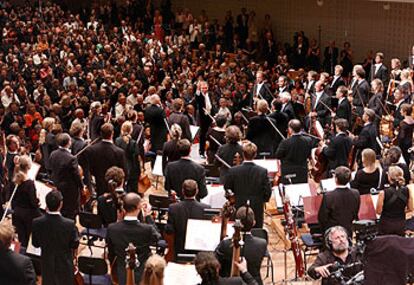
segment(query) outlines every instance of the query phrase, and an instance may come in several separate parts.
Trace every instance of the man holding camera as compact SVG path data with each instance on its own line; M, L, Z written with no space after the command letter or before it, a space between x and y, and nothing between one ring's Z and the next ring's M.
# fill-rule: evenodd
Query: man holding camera
M362 264L358 262L359 260L359 256L357 250L350 245L350 240L346 229L341 226L335 226L330 228L326 231L324 239L325 241L325 250L318 255L314 263L308 270L308 274L314 279L318 279L322 277L322 285L331 285L342 284L340 279L348 280L357 274L361 270Z

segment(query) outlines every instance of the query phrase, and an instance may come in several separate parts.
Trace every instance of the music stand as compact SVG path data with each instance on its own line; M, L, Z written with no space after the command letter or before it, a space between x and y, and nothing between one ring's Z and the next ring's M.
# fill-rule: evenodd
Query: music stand
M155 187L157 190L158 182L159 177L163 176L162 158L162 155L156 155L156 157L153 169L152 168L152 173L155 177L156 175L156 185Z
M306 197L312 196L310 187L308 183L301 183L297 184L285 185L285 187L286 197L289 198L291 205L295 207L303 206L303 198ZM283 205L282 200L280 196L278 187L276 186L272 188L276 202L277 207L279 208L283 207Z
M100 258L83 256L79 256L78 259L78 263L79 271L83 273L88 275L89 279L89 285L92 285L92 280L93 282L92 276L97 276L106 275L107 273L108 266L105 260L105 259Z

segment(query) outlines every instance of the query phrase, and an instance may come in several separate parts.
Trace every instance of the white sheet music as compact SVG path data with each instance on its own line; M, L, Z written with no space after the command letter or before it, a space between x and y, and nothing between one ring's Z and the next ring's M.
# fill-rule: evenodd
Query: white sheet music
M39 199L40 203L40 208L45 210L46 208L46 202L45 200L48 193L53 190L52 188L48 186L44 183L35 180L34 183L35 183L37 198Z
M208 195L202 199L201 198L201 202L209 205L213 208L222 208L226 201L224 187L223 185L215 184L211 185L211 184L206 185L206 186L208 193Z
M169 262L166 267L164 271L164 285L174 285L178 284L183 285L193 285L198 284L202 281L195 268L194 265L186 264L180 264Z
M35 180L41 166L40 164L33 162L32 161L31 167L28 172L28 178L32 180Z
M26 253L30 254L41 257L41 248L34 247L32 243L32 236L31 234L28 242L28 245L26 251Z
M194 139L197 134L199 130L199 127L197 126L190 125L190 129L192 140L194 140Z
M267 169L268 172L271 173L275 173L279 170L278 169L277 159L256 159L258 160L253 160L253 161L255 164Z
M285 187L286 197L290 199L290 202L292 206L303 206L303 197L307 197L312 196L311 193L310 188L308 183L298 183L300 184L285 185ZM277 186L276 186L272 188L276 202L277 207L282 207L283 205L282 200L279 194L279 190Z
M162 155L157 155L156 158L154 165L154 167L152 171L152 174L158 176L163 176L162 161Z
M209 220L203 220L189 219L187 223L187 227L185 245L186 250L212 251L214 251L220 241L221 223L214 223ZM228 222L227 227L227 236L230 237L233 235L234 231L233 224Z

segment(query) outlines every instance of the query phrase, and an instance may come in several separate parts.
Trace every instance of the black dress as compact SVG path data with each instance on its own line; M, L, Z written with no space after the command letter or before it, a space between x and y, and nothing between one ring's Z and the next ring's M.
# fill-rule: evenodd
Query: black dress
M41 215L39 207L39 201L37 198L35 185L33 180L25 180L22 184L18 186L17 190L12 202L12 208L14 212L12 216L12 221L18 235L19 241L21 242L22 246L27 247L28 241L32 231L32 220L37 217Z
M380 219L379 226L379 234L384 235L388 235L392 234L404 236L405 232L405 209L407 205L409 195L408 188L404 186L398 189L393 185L392 185L384 190L384 197L383 208Z
M397 141L398 139L398 145L401 149L402 150L402 154L407 164L408 166L410 162L410 154L408 153L408 149L412 146L412 142L414 126L414 123L410 124L406 123L405 121L401 121L399 126L400 128L400 132L399 130Z
M131 139L130 138L128 143L125 142L122 137L118 137L115 142L118 147L124 150L126 161L126 166L127 170L126 177L126 188L127 192L133 192L137 193L138 189L138 180L140 176L141 169L140 168L140 163L138 158L139 154L139 148L135 140Z
M360 195L369 194L371 189L376 189L381 188L382 183L384 175L381 172L381 183L379 183L380 175L380 171L378 168L372 173L367 173L362 169L358 170L353 181L351 181L350 186L351 184L351 188L357 189L359 191ZM380 185L380 187L377 186Z

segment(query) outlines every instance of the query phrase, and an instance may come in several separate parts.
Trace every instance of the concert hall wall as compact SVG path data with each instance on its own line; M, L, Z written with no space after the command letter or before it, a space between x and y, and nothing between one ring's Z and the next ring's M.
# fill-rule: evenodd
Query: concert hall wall
M313 38L318 39L318 27L321 26L322 48L327 45L328 40L335 39L337 47L342 48L344 40L351 42L355 60L357 62L361 61L366 55L369 49L375 51L382 50L385 54L388 66L391 56L399 56L403 62L407 59L409 51L414 43L414 27L411 23L414 15L414 4L406 3L391 3L388 11L384 7L385 2L374 2L366 0L322 0L323 6L317 6L317 0L205 0L172 0L173 8L186 7L190 8L194 15L199 15L202 9L206 10L210 19L217 19L222 23L227 10L232 10L234 19L239 14L241 8L245 7L249 10L256 10L256 22L259 28L262 26L263 19L265 14L270 14L272 19L274 32L278 41L293 42L293 32L303 30L309 39Z

